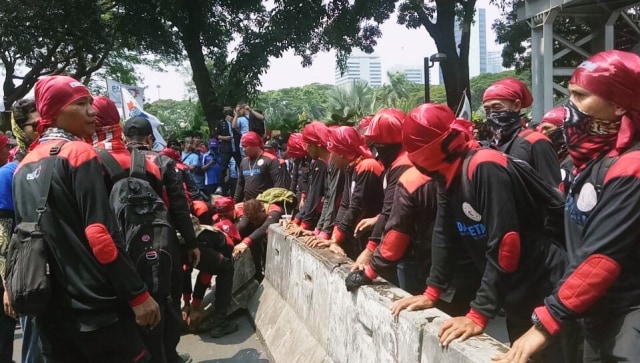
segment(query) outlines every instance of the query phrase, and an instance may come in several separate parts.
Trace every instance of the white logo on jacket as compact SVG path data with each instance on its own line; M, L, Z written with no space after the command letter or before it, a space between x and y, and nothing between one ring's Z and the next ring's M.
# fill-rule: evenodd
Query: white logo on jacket
M580 190L576 205L578 209L583 212L588 212L592 210L597 205L598 199L597 192L593 184L589 183L585 183Z
M33 180L37 179L40 175L42 166L37 166L39 167L32 172L27 174L26 176L26 180Z
M465 215L472 220L476 222L480 222L482 220L482 216L476 211L473 208L469 203L465 202L462 205L462 209Z

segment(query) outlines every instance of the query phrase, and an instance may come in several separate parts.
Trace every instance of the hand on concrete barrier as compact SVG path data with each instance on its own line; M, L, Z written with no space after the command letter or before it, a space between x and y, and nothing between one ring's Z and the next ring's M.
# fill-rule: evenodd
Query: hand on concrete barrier
M366 249L361 252L361 253L356 260L352 266L351 271L364 270L369 263L374 253L367 249Z
M331 246L332 242L331 240L327 240L319 238L316 238L316 243L315 248L328 248Z
M319 239L315 236L308 236L303 239L303 243L308 247L313 248L315 248L319 242Z
M500 363L527 363L531 356L545 347L548 341L547 340L543 333L534 327L531 327L526 333L516 340L509 351L505 354L503 354L492 357L492 361Z
M232 255L234 259L238 259L249 247L246 243L242 242L235 246L233 250Z
M329 251L336 254L344 257L346 254L342 248L336 243L331 243L328 248Z
M345 279L345 284L347 291L351 292L357 289L361 286L371 284L372 280L367 277L363 270L356 270L358 271L353 271L349 273Z
M461 317L454 317L444 322L439 333L440 342L442 346L447 347L454 339L460 338L460 341L464 341L470 337L478 335L482 333L484 328L476 324L469 318L463 316Z
M427 297L423 295L412 296L403 298L393 303L391 308L392 312L392 315L397 316L402 310L406 309L409 311L413 311L422 310L434 307L436 304Z
M357 225L354 231L354 237L358 238L364 233L373 229L377 221L377 216L375 217L362 219Z

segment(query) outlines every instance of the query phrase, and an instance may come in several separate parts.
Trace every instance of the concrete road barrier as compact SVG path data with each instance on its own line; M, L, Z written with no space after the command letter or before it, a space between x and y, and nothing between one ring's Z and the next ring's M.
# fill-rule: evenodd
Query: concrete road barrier
M249 310L254 320L258 336L262 339L270 355L275 362L435 362L439 363L456 362L491 362L490 357L509 348L487 335L476 336L463 343L455 342L446 349L440 347L437 337L437 333L442 322L449 316L436 309L414 312L402 312L399 317L392 317L390 307L394 301L409 294L379 278L372 285L362 287L352 294L345 289L344 279L349 271L351 260L339 257L327 251L310 249L293 237L285 238L283 227L274 224L269 231L269 236L265 279L249 303Z

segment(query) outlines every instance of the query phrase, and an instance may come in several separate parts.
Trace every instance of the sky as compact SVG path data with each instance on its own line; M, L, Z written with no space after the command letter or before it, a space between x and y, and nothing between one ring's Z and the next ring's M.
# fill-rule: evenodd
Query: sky
M408 29L404 26L397 24L397 18L394 13L386 22L381 25L382 37L378 39L378 43L375 49L375 54L380 56L383 74L389 69L399 65L408 66L421 66L423 58L437 52L435 45L425 29ZM269 70L261 77L262 85L259 89L264 91L284 88L301 86L312 83L323 83L334 84L335 55L332 51L316 55L312 66L305 68L301 66L301 58L296 56L291 52L287 52L279 59L271 58ZM145 98L149 103L159 99L174 99L178 100L187 99L185 83L185 79L179 71L173 68L166 68L166 72L156 72L144 67L139 67L138 70L143 79L142 86L146 86ZM491 25L501 12L487 0L477 0L477 8L486 8L487 40L487 51L500 50L501 46L495 43L495 37ZM472 40L472 47L476 44ZM474 66L471 70L472 76Z

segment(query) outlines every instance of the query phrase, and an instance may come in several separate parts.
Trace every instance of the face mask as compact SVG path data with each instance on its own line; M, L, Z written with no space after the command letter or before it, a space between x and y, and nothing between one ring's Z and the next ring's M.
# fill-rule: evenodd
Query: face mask
M487 117L489 122L490 127L500 140L508 141L511 137L515 131L521 127L521 114L517 111L513 111L506 110L502 111L494 111L489 113Z
M621 120L613 121L597 119L592 116L581 111L573 102L569 101L565 106L567 110L566 117L564 123L564 133L568 151L575 165L579 167L600 156L607 153L615 147L618 132L621 124Z
M375 145L375 151L376 159L380 161L386 168L390 167L397 157L400 152L402 148L402 144L395 144L393 145Z

